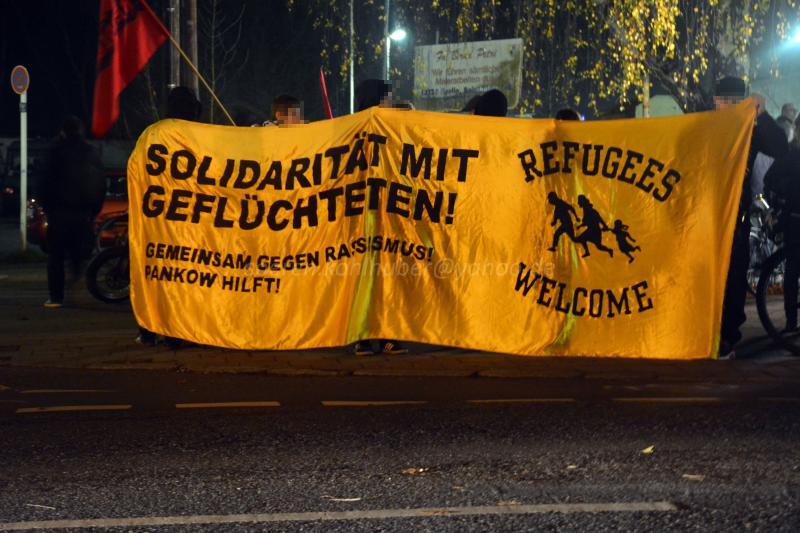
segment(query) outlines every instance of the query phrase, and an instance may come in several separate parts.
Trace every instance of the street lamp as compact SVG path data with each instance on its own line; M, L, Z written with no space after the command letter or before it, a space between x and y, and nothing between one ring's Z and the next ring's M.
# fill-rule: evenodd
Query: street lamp
M386 53L385 57L386 61L385 68L385 77L386 81L389 81L390 75L390 55L391 41L395 41L399 42L405 39L408 33L402 28L398 28L389 34L386 35Z

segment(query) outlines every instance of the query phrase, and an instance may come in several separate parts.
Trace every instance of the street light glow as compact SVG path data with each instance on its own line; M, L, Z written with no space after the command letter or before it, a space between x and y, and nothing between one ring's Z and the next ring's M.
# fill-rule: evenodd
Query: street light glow
M794 44L800 45L800 28L798 28L793 36L790 41L793 45Z
M407 33L404 29L400 28L395 30L389 35L389 39L396 41L401 41L405 39L407 35Z

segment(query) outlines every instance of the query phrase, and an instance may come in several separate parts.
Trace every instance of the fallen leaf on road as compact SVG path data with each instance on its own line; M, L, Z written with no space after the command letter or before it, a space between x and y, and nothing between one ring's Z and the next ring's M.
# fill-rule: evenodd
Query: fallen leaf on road
M641 453L646 454L652 454L654 451L654 445L652 445L648 447L642 450L641 449Z
M706 478L705 477L704 475L696 474L684 474L681 476L685 479L695 481L702 481Z
M56 510L56 508L51 506L42 505L36 504L25 504L25 506L39 508L51 510Z
M568 464L566 468L569 470L577 469L578 468L577 465L571 464L569 466Z
M325 499L332 501L339 502L354 502L359 501L362 499L360 497L350 498L338 498L326 495L321 496Z
M414 475L424 473L429 471L431 469L427 468L409 468L401 470L401 473L409 475Z
M516 500L512 499L513 500L501 500L497 502L498 507L499 506L516 506L521 504Z

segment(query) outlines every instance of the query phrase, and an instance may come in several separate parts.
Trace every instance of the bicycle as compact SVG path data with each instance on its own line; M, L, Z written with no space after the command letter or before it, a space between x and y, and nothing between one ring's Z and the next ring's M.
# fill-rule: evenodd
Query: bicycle
M787 323L784 302L785 295L786 247L780 247L761 264L760 273L756 289L756 302L759 318L763 326L771 338L779 345L795 355L800 355L800 332L795 328L787 329Z
M763 195L759 194L754 200L751 207L750 216L751 227L749 237L750 259L747 275L748 282L747 287L749 293L755 297L758 283L764 262L779 248L773 239L773 215L770 207Z

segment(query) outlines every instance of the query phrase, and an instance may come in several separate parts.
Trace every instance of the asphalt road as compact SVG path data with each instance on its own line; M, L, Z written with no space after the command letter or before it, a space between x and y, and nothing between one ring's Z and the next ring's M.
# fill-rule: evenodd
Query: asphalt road
M800 531L800 391L789 388L686 383L629 385L611 381L539 380L344 378L283 378L255 375L206 375L163 373L114 373L0 368L0 531L16 528L133 531L564 531L744 531ZM95 406L97 412L73 410Z

